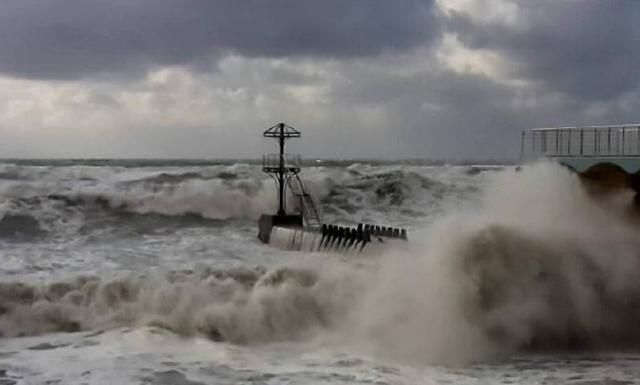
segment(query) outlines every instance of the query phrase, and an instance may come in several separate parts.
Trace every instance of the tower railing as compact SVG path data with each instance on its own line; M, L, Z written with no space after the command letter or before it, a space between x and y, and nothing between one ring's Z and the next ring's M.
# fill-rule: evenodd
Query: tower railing
M285 154L281 155L276 153L272 154L267 154L263 155L262 160L262 166L264 172L273 172L279 170L281 165L281 157L283 160L282 164L285 169L290 172L299 172L302 163L301 156L297 154Z
M309 192L310 189L307 183L300 178L299 174L295 174L293 177L288 179L288 185L291 192L294 196L298 198L300 206L300 211L308 228L319 229L322 223L319 210L315 203L313 198Z
M543 157L558 158L581 157L640 157L640 124L627 124L625 125L546 128L529 129L522 132L521 145L521 156L523 160L533 159Z

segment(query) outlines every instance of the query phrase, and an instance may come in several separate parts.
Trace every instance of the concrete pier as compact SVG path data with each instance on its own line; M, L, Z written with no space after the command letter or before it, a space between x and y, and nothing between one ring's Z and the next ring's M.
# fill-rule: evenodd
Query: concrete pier
M578 174L591 185L600 190L608 190L622 188L629 188L640 194L640 124L626 124L621 125L574 127L540 128L525 130L522 134L521 148L522 160L526 161L545 158L555 161L567 167Z

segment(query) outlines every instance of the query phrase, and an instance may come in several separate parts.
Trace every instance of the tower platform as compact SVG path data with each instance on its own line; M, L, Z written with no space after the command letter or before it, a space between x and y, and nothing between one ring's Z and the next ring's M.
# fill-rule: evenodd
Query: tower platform
M275 214L263 214L259 220L258 239L264 243L274 244L289 250L318 251L359 252L374 240L384 243L393 240L407 240L407 231L403 229L365 224L360 224L356 227L340 226L323 223L317 205L300 175L301 167L301 159L300 155L285 154L285 144L288 139L301 137L301 133L296 129L284 123L278 123L264 132L262 136L278 139L279 153L264 155L262 159L262 170L271 176L276 183L277 191L278 208ZM295 198L297 205L297 212L288 212L287 197Z

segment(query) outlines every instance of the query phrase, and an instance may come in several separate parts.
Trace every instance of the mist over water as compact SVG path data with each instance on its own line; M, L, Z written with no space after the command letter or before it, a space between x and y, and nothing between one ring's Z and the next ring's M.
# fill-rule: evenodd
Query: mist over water
M357 164L347 167L313 168L304 173L328 220L345 223L386 219L383 224L409 226L410 242L377 255L344 256L282 252L256 242L254 220L261 210L270 210L274 199L268 182L251 165L229 165L163 171L135 169L48 169L16 168L3 186L5 228L17 223L25 229L6 233L2 244L17 252L37 251L46 259L54 244L77 257L56 260L65 275L45 275L35 268L41 260L4 270L0 291L0 333L5 337L46 336L55 332L97 331L152 327L177 335L253 349L275 343L297 343L317 349L345 351L399 364L418 365L464 365L505 360L514 355L534 353L627 351L638 347L640 313L639 248L629 195L622 194L596 201L587 194L576 175L556 165L543 163L521 168L486 169L469 167L375 166ZM103 236L116 241L110 253L125 252L126 256L100 260L107 255L99 245ZM185 246L169 245L179 237ZM119 232L125 226L135 234ZM71 186L64 185L72 172Z
M440 219L425 231L425 243L413 242L409 252L385 256L371 290L365 296L364 307L355 319L374 346L378 343L375 336L382 337L379 351L401 358L431 362L456 363L497 358L523 351L571 351L597 349L637 348L640 341L637 329L640 313L634 308L640 301L639 263L637 229L630 218L631 196L596 202L586 194L578 178L567 170L551 164L539 164L523 168L520 172L506 170L496 175L486 188L481 203L476 209L452 213Z

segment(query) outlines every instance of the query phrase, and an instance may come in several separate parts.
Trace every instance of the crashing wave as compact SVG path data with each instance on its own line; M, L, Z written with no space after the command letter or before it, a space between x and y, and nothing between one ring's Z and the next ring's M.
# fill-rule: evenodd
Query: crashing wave
M34 218L43 230L52 234L68 228L87 228L95 225L94 217L109 216L114 220L99 225L116 223L119 218L131 221L131 215L157 216L160 227L165 225L169 217L175 217L177 225L184 222L180 218L200 218L217 221L234 220L256 220L261 213L275 211L275 190L257 167L246 165L220 166L166 171L108 167L99 168L86 166L54 167L34 167L9 164L0 167L9 179L0 187L0 195L3 199L0 209L0 219L5 216L28 216ZM477 193L463 167L446 169L445 173L430 175L430 169L400 166L373 167L364 165L353 165L347 168L337 167L312 167L307 170L310 192L321 202L322 210L328 220L355 222L365 221L376 222L378 218L385 218L384 222L399 222L408 217L419 217L440 209L442 200L461 199ZM296 200L289 198L290 209L294 209ZM466 184L458 181L466 179Z

